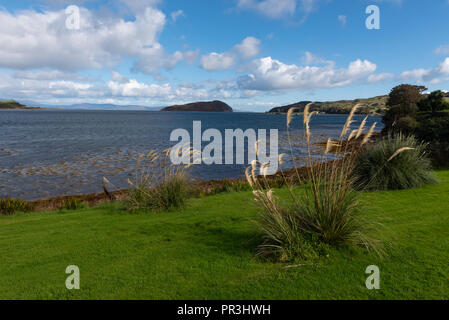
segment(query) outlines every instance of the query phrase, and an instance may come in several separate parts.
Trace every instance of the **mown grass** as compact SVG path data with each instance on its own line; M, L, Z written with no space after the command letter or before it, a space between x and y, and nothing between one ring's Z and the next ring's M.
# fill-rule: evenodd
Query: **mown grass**
M364 215L382 224L378 235L385 244L387 255L382 258L358 249L331 249L329 256L315 264L289 268L284 264L269 262L256 256L256 248L261 240L254 221L259 210L250 192L231 193L190 200L186 209L158 214L131 214L117 209L116 205L106 205L94 208L39 214L22 214L0 218L0 299L449 299L449 171L441 171L437 173L442 184L413 190L366 193L362 195ZM368 291L365 286L365 268L373 264L379 266L381 271L381 291ZM66 267L72 264L79 266L81 274L81 290L71 292L65 288ZM286 190L277 190L278 195L286 194Z

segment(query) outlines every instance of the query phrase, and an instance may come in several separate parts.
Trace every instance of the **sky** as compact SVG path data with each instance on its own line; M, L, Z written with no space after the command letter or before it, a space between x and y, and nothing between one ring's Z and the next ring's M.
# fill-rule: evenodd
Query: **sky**
M430 90L449 90L449 0L155 0L39 0L0 0L0 98L50 105L66 105L78 103L99 103L156 107L199 101L222 100L237 110L262 112L274 107L304 100L319 101L365 98L386 94L395 86L402 83L425 85ZM379 21L378 28L367 28L367 19L370 26ZM379 9L378 13L367 8L374 5Z

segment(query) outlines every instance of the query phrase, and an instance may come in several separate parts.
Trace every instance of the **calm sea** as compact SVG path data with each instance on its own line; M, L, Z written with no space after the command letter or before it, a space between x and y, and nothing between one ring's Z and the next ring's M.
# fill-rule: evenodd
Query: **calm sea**
M11 197L29 200L40 199L63 195L83 194L101 192L102 176L107 177L117 188L127 188L127 177L133 172L138 155L154 149L162 150L174 145L168 140L173 129L182 128L192 131L193 121L202 121L202 130L214 128L224 132L225 129L279 129L281 152L285 152L285 115L279 115L256 113L169 113L138 111L25 111L8 110L0 112L0 197ZM318 115L313 118L311 125L313 135L316 141L323 141L330 137L338 136L347 116L333 115ZM202 165L192 167L192 176L204 180L242 177L245 165ZM302 117L297 117L293 123L293 129L298 136L302 136ZM378 117L370 117L367 124L382 123ZM360 123L363 117L357 115L354 128ZM297 157L305 151L298 146Z

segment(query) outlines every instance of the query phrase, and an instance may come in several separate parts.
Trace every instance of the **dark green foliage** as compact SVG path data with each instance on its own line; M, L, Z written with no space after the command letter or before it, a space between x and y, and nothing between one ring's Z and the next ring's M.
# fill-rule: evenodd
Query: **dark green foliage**
M354 175L356 188L363 190L392 190L416 188L424 185L438 183L431 169L431 162L427 156L426 149L427 145L419 142L412 136L408 136L401 134L394 136L390 135L375 144L370 146L359 154L355 163ZM389 160L394 154L403 148L413 148L413 150L406 150L398 154L393 159Z
M394 127L395 131L396 131L408 134L413 134L418 127L419 125L418 121L413 117L409 116L406 116L399 119Z
M422 100L418 103L419 109L419 110L424 112L431 111L434 116L438 111L446 110L445 109L449 107L448 103L445 100L445 94L440 90L436 90L438 91L433 91L429 96Z
M449 115L445 115L437 117L424 117L420 120L420 124L415 133L418 139L422 140L430 144L428 148L432 157L433 163L437 166L445 166L449 165Z
M28 212L33 211L34 207L33 204L23 200L19 199L5 198L7 199L0 199L0 215L10 215L14 214L18 212Z
M422 92L428 89L422 86L417 86L404 84L396 87L391 90L387 103L388 109L383 118L383 121L385 125L384 133L390 132L391 130L395 130L395 126L401 118L409 116L413 117L417 113L418 109L418 104L424 97Z

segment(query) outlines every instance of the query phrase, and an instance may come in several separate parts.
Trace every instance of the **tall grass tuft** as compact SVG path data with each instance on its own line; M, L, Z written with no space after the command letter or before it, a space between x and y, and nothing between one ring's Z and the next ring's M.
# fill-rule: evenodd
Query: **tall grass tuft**
M188 165L173 165L170 160L170 156L171 148L160 153L152 151L146 155L139 155L133 181L128 178L128 182L131 187L127 204L128 210L146 210L154 212L159 212L184 207L189 196L188 172L187 171ZM183 150L183 152L190 152L190 158L193 158L193 149Z
M358 189L377 190L395 190L415 188L430 184L434 184L438 182L431 169L431 162L426 153L427 144L418 142L415 137L398 133L396 136L391 135L384 138L375 144L367 147L365 151L359 154L356 160L354 173L355 183Z
M29 212L34 210L34 206L32 203L19 199L6 198L4 199L0 199L0 215L12 215L18 212Z
M315 113L309 111L307 107L304 113L304 123L305 137L304 142L307 152L306 161L307 165L305 177L299 174L297 163L293 164L297 180L294 184L284 173L281 166L281 174L289 191L289 199L280 199L274 195L274 191L270 185L270 180L264 175L257 175L254 164L246 170L245 174L249 184L252 188L257 202L262 206L263 210L260 215L259 224L263 237L263 242L258 249L259 254L265 256L273 256L282 261L286 261L298 259L305 260L315 259L323 253L323 248L330 246L361 246L369 250L380 252L378 242L369 236L374 224L364 219L358 198L358 194L354 187L355 180L353 176L354 163L362 144L367 143L374 131L375 125L361 138L366 124L366 118L357 130L350 130L354 115L360 106L356 105L352 110L341 132L339 140L329 139L325 150L321 157L312 154L313 147L311 138L310 121ZM331 151L340 159L328 162L324 161ZM288 131L292 121L291 112L287 116ZM261 172L266 164L260 164ZM293 162L296 159L291 149ZM295 185L298 180L301 186ZM348 141L356 137L360 139Z

